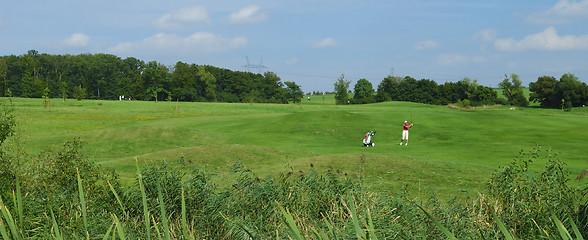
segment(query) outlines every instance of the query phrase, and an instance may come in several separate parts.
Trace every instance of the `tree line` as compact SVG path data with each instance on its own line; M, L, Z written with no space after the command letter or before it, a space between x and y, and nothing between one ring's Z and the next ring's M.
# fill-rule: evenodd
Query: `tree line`
M337 104L358 104L391 101L406 101L429 104L442 105L453 103L464 103L474 106L478 105L504 103L503 99L498 98L495 90L489 87L479 85L476 80L465 78L457 82L447 82L443 84L438 84L434 81L427 79L417 80L409 76L404 77L388 76L381 81L377 88L377 92L375 92L371 83L365 79L358 80L354 87L354 93L353 97L349 97L348 92L350 81L345 80L343 75L334 83Z
M20 56L0 56L0 95L6 97L52 98L101 99L120 99L122 95L129 99L162 101L167 100L211 102L242 102L277 103L300 102L303 94L299 85L291 81L282 82L279 76L271 71L261 74L236 71L205 65L200 65L178 62L173 66L166 66L155 61L147 62L131 57L123 59L114 55L106 54L56 55L40 54L35 50L31 50ZM550 76L539 77L537 81L529 84L530 95L529 100L525 97L521 80L517 74L506 75L499 85L505 98L499 98L495 89L477 84L477 80L465 78L456 82L448 82L441 84L429 79L417 80L411 77L388 76L382 80L375 91L373 85L365 79L358 80L353 89L349 89L351 83L342 75L334 84L336 104L360 104L390 101L408 101L428 104L443 105L454 103L465 106L473 106L499 104L508 104L518 106L528 106L530 101L540 103L540 107L569 109L588 104L588 86L571 73L566 73L559 80ZM348 93L354 93L351 98Z
M118 99L122 96L133 99L142 100L156 100L243 102L286 103L290 101L299 102L303 94L299 86L294 82L287 81L282 84L280 77L271 72L260 74L236 71L210 66L203 66L178 62L171 68L155 61L145 62L134 57L122 58L108 54L53 55L47 54L40 54L35 50L31 50L26 54L19 56L12 55L0 57L0 95L5 96L37 98L46 97L52 98L103 99Z
M409 76L404 77L388 76L380 83L375 92L372 84L367 79L361 79L357 81L353 89L353 96L349 97L350 89L350 82L342 75L334 84L336 104L360 104L391 101L406 101L438 105L445 105L451 103L457 103L464 106L474 106L498 104L520 106L528 106L530 102L538 102L542 108L560 108L568 110L574 107L580 107L588 104L588 85L570 73L565 73L558 81L555 77L547 76L539 77L537 81L529 84L530 94L528 100L523 91L522 82L517 74L505 75L505 79L498 84L505 98L499 98L495 89L477 84L477 80L465 78L456 82L447 82L443 84L438 84L434 81L427 79L417 80Z
M579 78L570 73L562 75L559 81L554 77L550 76L545 76L539 77L537 81L529 84L529 88L531 92L529 100L540 103L540 106L546 108L560 108L568 110L574 107L581 107L588 104L588 86L586 83L579 81Z

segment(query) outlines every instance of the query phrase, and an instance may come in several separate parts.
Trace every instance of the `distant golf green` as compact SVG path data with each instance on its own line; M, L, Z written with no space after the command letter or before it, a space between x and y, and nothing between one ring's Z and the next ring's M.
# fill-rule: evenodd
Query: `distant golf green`
M116 170L128 184L136 172L135 159L140 163L164 160L176 167L184 168L187 172L194 167L212 174L216 183L222 186L230 184L228 171L235 162L240 162L261 177L286 171L307 171L312 164L319 172L338 171L353 176L362 175L365 186L383 193L398 193L406 186L411 192L434 191L443 198L462 195L475 196L494 171L507 164L523 150L531 150L537 143L544 149L552 149L567 165L573 175L587 168L588 108L575 108L570 113L555 109L493 107L469 111L450 109L446 106L436 106L404 102L390 102L362 105L335 105L333 95L305 96L300 104L237 104L215 103L71 100L52 99L49 107L45 108L42 99L14 99L18 125L18 140L27 152L33 154L78 137L85 143L84 154L104 168ZM415 126L410 129L409 146L399 146L403 120L412 120ZM373 141L377 145L367 148L362 146L362 138L370 130L376 131ZM545 166L539 162L532 167L539 169ZM578 181L574 185L586 184Z

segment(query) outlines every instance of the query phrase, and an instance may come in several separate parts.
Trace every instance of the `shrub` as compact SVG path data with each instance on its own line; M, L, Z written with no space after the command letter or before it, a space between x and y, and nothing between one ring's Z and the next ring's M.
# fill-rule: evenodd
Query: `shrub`
M13 112L13 105L10 98L7 103L4 99L0 99L0 148L0 170L0 196L3 199L7 199L10 194L11 190L15 188L15 185L14 185L16 177L15 165L16 165L13 161L13 159L5 154L6 149L2 147L5 140L14 134L14 130L16 123Z
M550 217L554 214L558 216L577 216L579 208L578 201L581 197L580 192L568 185L568 174L564 169L565 164L560 160L558 156L549 149L543 150L541 146L537 146L530 152L521 151L517 157L508 165L494 173L488 184L488 204L487 209L494 209L499 216L520 236L542 236L544 232L536 226L554 234L557 230ZM530 171L529 166L536 160L546 160L545 168L540 174Z
M508 100L504 98L497 98L495 101L496 104L503 105L508 105Z
M16 125L16 123L13 112L14 112L14 108L12 102L10 98L8 104L5 100L1 99L0 100L0 124L1 122L0 131L0 146L3 144L6 139L14 134L14 128Z
M100 194L104 194L100 185L103 176L95 164L84 157L82 150L84 144L79 138L65 143L59 147L45 150L35 157L31 158L21 176L23 184L23 189L29 196L24 205L29 207L31 218L39 218L52 211L57 221L64 230L64 236L71 238L75 236L85 236L84 226L80 220L80 202L77 175L78 171L83 181L83 191L87 192L86 200L98 213L104 210L95 208L94 203ZM103 229L108 222L104 222L104 218L95 217L92 226L98 229ZM44 221L30 221L38 225L34 227L51 229L51 225Z
M465 100L457 100L459 101L455 104L459 107L462 108L470 108L471 106L471 104L469 100L467 99L463 99Z
M87 90L80 85L76 86L75 85L74 90L73 97L77 99L79 101L86 98L87 94Z
M238 96L232 93L224 92L222 92L217 95L218 101L223 102L232 103L236 103L240 102L240 100Z
M193 101L197 98L198 94L198 92L194 89L182 89L176 98L180 100L181 101Z

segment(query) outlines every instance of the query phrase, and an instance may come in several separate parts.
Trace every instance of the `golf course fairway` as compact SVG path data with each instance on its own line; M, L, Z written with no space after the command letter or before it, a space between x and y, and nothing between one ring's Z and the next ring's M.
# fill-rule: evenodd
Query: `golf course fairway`
M335 105L332 95L304 98L300 104L282 104L216 103L73 100L52 99L46 109L42 99L12 99L17 122L17 134L12 144L18 144L30 155L78 138L85 143L83 150L85 156L105 169L116 170L124 182L130 183L136 175L136 160L141 164L165 160L171 166L181 168L189 174L191 169L201 169L212 175L214 182L221 186L229 186L232 180L228 170L238 161L261 177L287 171L307 171L312 166L320 172L335 171L354 177L362 177L363 185L377 192L390 193L432 191L442 198L457 196L475 196L494 171L514 160L521 151L530 152L536 145L565 162L572 180L583 169L588 169L588 151L586 145L588 134L588 108L574 108L570 113L558 109L512 108L508 106L494 106L465 111L439 106L402 102L389 102L361 105ZM413 122L408 146L399 145L404 120ZM370 130L376 131L373 141L376 147L362 147L363 136ZM544 168L545 158L540 158L530 167L537 170ZM571 180L572 185L586 185L586 181Z

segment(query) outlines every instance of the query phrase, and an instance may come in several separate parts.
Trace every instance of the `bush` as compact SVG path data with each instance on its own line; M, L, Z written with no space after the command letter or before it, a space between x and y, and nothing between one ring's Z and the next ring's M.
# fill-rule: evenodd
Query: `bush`
M564 111L569 112L572 110L572 105L571 101L565 101L564 105L563 107Z
M470 101L467 99L463 99L465 100L457 100L459 101L455 104L459 107L464 108L470 108L471 106Z
M198 93L195 89L191 88L193 89L184 89L178 94L177 99L179 99L181 101L187 101L191 102L195 100L197 98L198 94Z
M14 129L16 125L15 117L13 113L14 111L12 100L8 98L8 102L0 98L0 124L1 122L0 131L0 197L3 199L7 199L11 195L11 191L15 188L16 174L16 169L19 165L15 162L13 157L7 155L6 151L12 150L4 147L3 145L4 141L14 134Z
M503 105L508 105L508 100L503 98L497 98L495 101L496 104Z
M84 236L85 229L79 217L73 217L81 213L77 174L83 179L83 189L86 193L86 201L93 206L95 201L104 193L101 183L103 179L103 175L94 163L85 158L82 151L84 143L79 138L65 143L59 147L45 150L35 157L31 158L21 176L23 184L23 191L29 194L25 206L29 206L31 217L38 218L52 211L56 219L65 232L64 235L72 238ZM105 221L105 217L94 217L92 227L101 230L106 229L110 221ZM40 222L32 221L42 228L51 228L50 222ZM93 210L99 213L103 213L103 209L99 209L94 206Z
M0 146L3 144L6 139L14 134L14 128L16 125L16 123L13 112L14 112L14 108L12 102L10 98L8 104L5 100L1 99L0 100L0 124L1 122L0 131Z
M240 100L238 96L234 94L226 92L222 92L217 95L218 101L223 102L232 103L236 103L240 102Z
M516 159L499 171L495 172L488 184L488 204L487 209L494 209L499 216L520 236L542 236L544 232L536 226L541 226L545 231L554 233L558 231L551 219L552 214L559 216L577 216L579 208L578 201L581 197L581 193L568 185L568 174L564 169L565 165L551 149L543 150L540 146L536 146L532 151L528 152L521 151ZM540 173L536 173L529 170L529 166L536 160L546 160L545 169Z
M75 86L74 89L73 97L77 99L79 101L86 98L87 94L87 92L86 88L81 87L81 85L77 85L79 86Z

